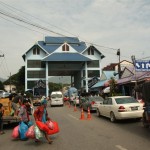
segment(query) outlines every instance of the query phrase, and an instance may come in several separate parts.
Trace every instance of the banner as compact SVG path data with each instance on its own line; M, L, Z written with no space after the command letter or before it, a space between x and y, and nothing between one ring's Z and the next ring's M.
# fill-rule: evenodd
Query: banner
M150 60L139 60L141 61L137 60L135 62L135 67L136 71L150 71Z

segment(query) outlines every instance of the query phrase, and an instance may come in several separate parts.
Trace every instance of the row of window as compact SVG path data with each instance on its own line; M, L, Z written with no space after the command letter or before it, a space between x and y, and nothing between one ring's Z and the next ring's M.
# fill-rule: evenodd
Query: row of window
M38 71L27 71L27 78L46 78L46 71L45 70L42 70ZM95 77L100 77L100 71L98 70L88 70L88 76L89 78L93 77L97 76ZM83 77L85 77L85 71L83 71Z
M45 68L46 67L45 63L40 60L28 60L27 63L27 68ZM87 67L90 68L91 67L95 68L99 68L99 60L95 60L91 62L89 62L87 63Z

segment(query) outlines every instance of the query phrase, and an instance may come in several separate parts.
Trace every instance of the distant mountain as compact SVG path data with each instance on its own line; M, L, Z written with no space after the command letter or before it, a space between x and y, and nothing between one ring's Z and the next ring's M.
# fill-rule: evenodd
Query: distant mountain
M0 81L4 82L6 79L0 78Z
M54 77L55 76L49 78L49 82L57 83L70 84L71 82L71 77L69 76L56 76Z

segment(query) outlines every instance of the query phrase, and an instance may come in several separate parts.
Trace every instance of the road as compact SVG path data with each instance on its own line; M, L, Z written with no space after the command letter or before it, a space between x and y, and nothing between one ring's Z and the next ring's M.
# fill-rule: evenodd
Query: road
M73 107L69 108L67 105L63 107L48 107L48 111L51 118L59 123L60 132L56 134L51 136L51 138L54 142L50 145L43 139L41 143L35 143L34 140L30 139L27 141L13 140L11 137L12 130L14 126L5 127L6 134L0 136L0 146L3 150L7 149L8 150L42 150L46 150L49 148L52 150L149 150L150 144L150 129L144 129L141 122L136 122L135 120L121 121L116 123L112 123L106 118L102 117L98 118L95 113L91 113L93 119L89 120L80 120L81 112L79 108L75 112ZM85 118L87 117L87 113L84 111Z

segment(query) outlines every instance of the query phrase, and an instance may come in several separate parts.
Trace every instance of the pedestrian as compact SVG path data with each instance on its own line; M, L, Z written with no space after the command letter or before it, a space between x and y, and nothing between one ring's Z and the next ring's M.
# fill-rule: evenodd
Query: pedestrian
M11 101L12 108L14 111L14 117L18 117L19 109L19 108L21 105L23 101L23 97L19 94L15 96Z
M29 115L27 110L28 102L29 101L23 100L23 103L21 105L20 110L18 115L21 121L22 121L26 124L28 125L28 123L30 120Z
M3 130L3 120L4 110L3 105L4 104L0 103L0 134L4 134L5 132Z
M34 115L35 121L40 121L44 123L47 123L45 122L51 118L48 117L48 113L46 107L47 109L47 102L46 97L42 97L44 98L41 102L41 106L37 107L38 108L34 111ZM51 144L53 142L50 138L46 132L44 132L45 137L49 144ZM40 141L36 139L36 142Z

